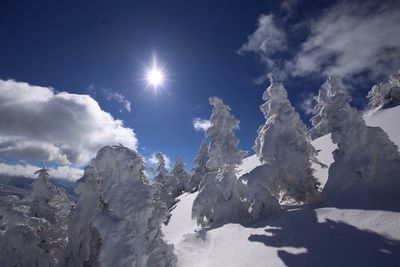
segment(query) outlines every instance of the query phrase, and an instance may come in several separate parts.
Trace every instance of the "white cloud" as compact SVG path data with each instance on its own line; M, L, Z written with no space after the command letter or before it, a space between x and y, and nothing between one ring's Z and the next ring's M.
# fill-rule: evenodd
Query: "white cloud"
M344 1L333 5L323 11L316 17L308 18L293 25L281 25L278 23L287 23L286 19L275 20L273 15L262 15L259 19L258 27L245 44L240 48L239 53L252 52L266 65L267 71L277 73L282 79L288 75L297 76L306 76L313 74L324 76L331 75L336 75L345 79L350 78L356 83L364 82L354 78L360 74L368 74L367 80L375 79L382 74L387 75L396 72L400 67L400 36L399 32L400 18L400 3L395 1ZM299 34L304 31L307 24L309 28L309 32L298 49L298 43L289 41L287 33L282 29L286 26L290 32ZM288 13L297 12L293 9L297 6L297 0L283 2L281 8L286 9ZM257 81L262 81L266 78L262 76Z
M299 109L303 111L306 115L312 115L315 102L314 104L314 95L310 93L309 94L305 94L301 96L302 99L300 103L297 105Z
M105 92L106 99L110 101L115 101L122 105L122 109L120 109L120 112L122 112L124 108L127 112L131 112L131 102L123 95L117 92L114 92L107 90Z
M248 37L248 41L239 49L238 53L241 55L248 53L255 53L258 57L262 63L266 64L270 68L274 68L276 64L276 60L274 58L274 54L277 52L283 51L287 49L286 33L275 23L273 14L267 15L261 15L258 20L258 26L256 30L253 34Z
M12 164L0 163L0 174L12 176L21 176L34 178L38 177L32 173L42 168L40 167L29 164ZM82 177L84 170L70 166L59 166L55 168L48 168L49 170L50 177L66 179L74 181Z
M150 158L147 159L146 162L151 164L156 165L158 162L156 155L158 153L153 153ZM163 156L165 160L166 164L166 168L168 168L168 170L171 166L171 161L169 157L163 153L161 153Z
M198 118L194 118L193 121L193 126L196 131L205 131L211 126L211 122L209 120Z
M379 6L372 9L368 3L363 5L346 3L334 6L311 23L311 34L303 44L301 50L295 58L294 63L288 63L288 70L293 72L293 74L303 76L312 73L321 73L326 75L335 74L343 77L369 71L374 76L380 74L388 74L400 67L400 35L399 31L400 19L400 11L399 7L387 7L384 3Z
M114 119L110 114L102 110L97 102L88 95L71 94L66 92L56 93L52 88L36 86L11 80L5 81L0 79L0 156L6 156L26 160L41 160L64 164L73 164L82 165L88 162L97 152L100 148L106 145L120 143L135 150L137 146L137 139L132 129L124 126L122 121Z

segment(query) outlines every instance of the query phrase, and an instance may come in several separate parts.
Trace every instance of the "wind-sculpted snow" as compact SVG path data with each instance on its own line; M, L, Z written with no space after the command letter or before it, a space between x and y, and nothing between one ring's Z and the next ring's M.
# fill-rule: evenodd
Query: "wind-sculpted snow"
M254 148L257 155L260 159L262 163L271 165L270 169L275 171L270 174L267 171L265 176L255 177L253 179L263 179L269 186L269 190L266 194L272 193L276 198L293 199L297 201L304 201L314 196L317 190L317 182L312 173L311 162L315 157L316 152L311 144L308 136L306 127L301 120L299 115L290 103L287 97L287 92L282 83L275 82L270 73L270 85L263 94L263 98L266 102L260 107L265 117L266 121L258 130L258 134ZM254 188L255 191L259 191L259 188Z
M159 200L154 187L148 183L143 174L144 166L142 158L130 149L120 146L108 146L103 148L98 152L97 156L85 170L84 176L78 182L76 191L79 196L77 208L73 216L69 233L69 241L66 253L66 266L174 266L176 261L172 246L166 244L162 239L162 234L160 228L162 222L166 219L167 213L165 205Z
M323 197L329 203L337 205L343 205L367 208L390 208L394 206L398 206L400 199L398 192L400 192L400 155L396 146L382 129L377 127L368 127L362 117L360 113L349 105L347 96L343 92L338 83L333 77L330 77L322 90L326 90L327 97L325 101L320 103L324 107L319 114L332 130L331 135L332 140L338 147L333 153L334 160L329 169L329 177L323 191Z

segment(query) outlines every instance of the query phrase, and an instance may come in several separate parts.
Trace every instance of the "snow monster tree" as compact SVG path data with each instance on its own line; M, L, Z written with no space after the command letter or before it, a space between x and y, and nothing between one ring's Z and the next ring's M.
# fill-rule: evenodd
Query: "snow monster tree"
M270 85L263 94L263 99L265 102L260 108L263 113L266 120L265 124L258 129L258 135L253 148L262 163L268 167L267 175L263 176L258 179L264 179L265 184L267 184L271 193L280 200L285 200L306 201L316 195L318 182L313 176L313 172L311 166L311 160L315 159L316 152L311 144L311 140L307 134L307 128L301 120L299 115L289 101L287 97L287 92L282 83L273 80L272 74L269 74Z
M73 216L69 233L69 241L66 253L66 266L174 266L176 261L172 246L166 244L162 239L161 224L167 216L167 210L164 204L157 199L155 189L145 178L143 173L144 165L142 158L135 152L123 146L107 146L101 149L85 170L84 176L77 183L76 192L79 196L77 208Z
M240 221L243 215L242 202L238 190L237 179L235 169L236 165L239 164L247 153L238 149L239 140L235 137L233 130L238 127L240 121L230 114L230 107L226 105L217 97L210 97L209 102L214 107L210 119L211 125L206 132L206 136L210 142L208 149L209 158L206 164L207 168L217 170L206 174L199 188L199 192L193 204L192 211L192 218L196 219L198 224L204 227L229 222Z
M400 156L396 146L382 129L378 127L368 127L362 117L361 113L350 106L348 94L341 88L336 78L330 76L321 90L325 90L326 98L319 100L319 105L323 106L317 115L321 117L321 122L329 126L333 143L337 144L337 149L333 152L334 160L329 169L329 178L323 190L323 199L329 204L340 206L350 206L356 208L383 208L387 209L396 208L400 202Z

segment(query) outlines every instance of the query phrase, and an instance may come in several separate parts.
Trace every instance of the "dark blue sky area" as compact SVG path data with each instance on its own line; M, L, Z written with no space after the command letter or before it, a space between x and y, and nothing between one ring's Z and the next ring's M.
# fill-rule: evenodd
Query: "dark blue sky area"
M0 30L2 38L0 44L0 78L27 82L34 85L50 86L59 91L92 95L99 103L102 108L123 121L126 126L133 128L139 140L140 150L146 157L159 149L173 160L181 156L190 165L204 133L193 130L192 120L196 117L209 118L211 108L208 103L208 96L219 96L232 108L232 112L241 122L237 135L241 139L240 147L251 152L258 126L265 121L259 109L262 93L268 84L257 85L252 81L265 72L265 67L251 56L242 57L236 52L247 40L248 36L256 30L258 15L273 12L279 21L285 14L279 1L65 1L2 1L0 5ZM159 91L157 96L147 89L142 79L145 66L150 64L154 53L160 62L165 65L168 81L164 90ZM303 93L317 91L322 79L295 78L287 81L286 86L292 103L296 106ZM317 14L322 8L332 5L331 1L303 1L295 13L285 24L290 26L305 18ZM132 112L119 112L120 106L114 102L107 101L102 93L104 89L119 92L132 102ZM307 28L291 37L294 46L304 38Z

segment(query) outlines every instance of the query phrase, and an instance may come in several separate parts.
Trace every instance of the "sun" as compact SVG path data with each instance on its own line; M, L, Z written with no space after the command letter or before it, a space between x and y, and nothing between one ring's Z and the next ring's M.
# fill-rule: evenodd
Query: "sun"
M157 87L162 85L164 81L164 75L162 71L155 66L153 66L153 68L148 70L146 76L146 77L148 84L154 87Z

